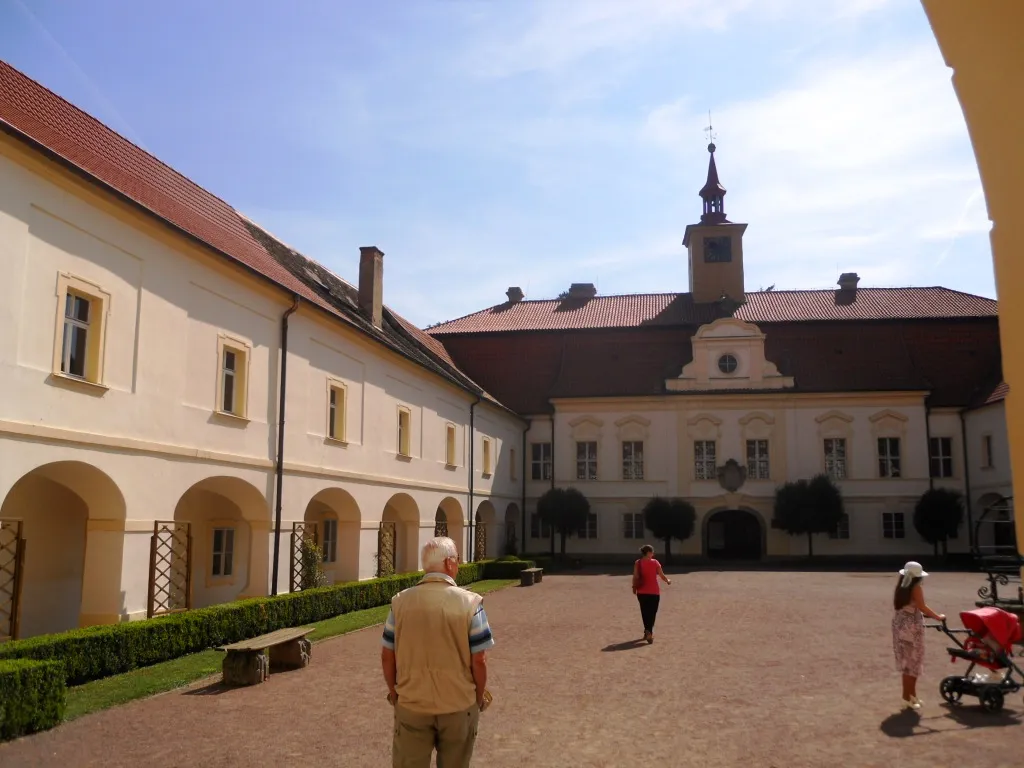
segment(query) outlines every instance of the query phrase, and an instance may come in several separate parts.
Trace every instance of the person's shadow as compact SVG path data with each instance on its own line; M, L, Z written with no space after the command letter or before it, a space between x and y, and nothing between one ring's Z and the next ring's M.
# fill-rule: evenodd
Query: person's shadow
M959 730L966 730L978 728L1002 727L1021 724L1023 719L1020 713L1006 710L995 713L985 712L978 707L960 706L951 706L943 704L939 707L946 711L942 714L922 718L920 711L916 710L906 709L885 718L880 725L880 730L891 738L903 738ZM935 728L928 725L925 720L939 721L943 720L955 722L960 728Z
M612 652L628 650L642 647L647 645L646 641L642 638L619 643L611 644L603 648L601 652Z

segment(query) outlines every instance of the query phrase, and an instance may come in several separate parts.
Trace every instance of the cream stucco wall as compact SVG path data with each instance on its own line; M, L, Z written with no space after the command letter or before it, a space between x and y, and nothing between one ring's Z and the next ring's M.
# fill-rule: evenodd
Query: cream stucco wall
M21 635L146 615L150 536L155 519L193 522L193 604L198 606L271 591L274 492L281 319L292 297L157 224L3 137L0 141L0 300L5 322L0 323L0 491L4 516L26 518L27 560ZM419 546L433 534L437 509L443 506L464 557L469 557L469 415L475 397L304 304L290 319L287 411L278 590L288 590L291 523L337 517L339 525L338 561L326 565L331 580L367 578L375 574L378 527L391 511L402 520L400 567L416 570ZM522 421L483 401L475 407L474 510L484 513L489 555L502 551L506 510L512 509L520 529L521 468L511 471L512 452L521 463ZM59 350L63 296L68 286L102 298L102 375L96 384L60 375ZM244 418L219 413L220 348L226 343L245 351ZM212 528L222 525L235 528L233 575L212 578ZM345 389L345 433L340 441L327 438L329 385ZM398 408L411 412L410 456L398 455ZM453 465L446 464L446 426L455 426L457 451ZM492 472L483 473L483 440L491 441ZM42 595L52 596L54 608L43 608Z

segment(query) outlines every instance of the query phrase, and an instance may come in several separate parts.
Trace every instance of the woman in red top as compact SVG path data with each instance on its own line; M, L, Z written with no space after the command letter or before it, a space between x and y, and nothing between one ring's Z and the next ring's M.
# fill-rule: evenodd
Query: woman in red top
M660 600L660 586L658 582L659 578L667 584L671 584L671 580L665 575L661 565L653 556L653 547L649 545L643 545L640 550L642 557L635 562L633 574L633 592L637 595L644 627L644 638L649 644L653 642L653 630Z

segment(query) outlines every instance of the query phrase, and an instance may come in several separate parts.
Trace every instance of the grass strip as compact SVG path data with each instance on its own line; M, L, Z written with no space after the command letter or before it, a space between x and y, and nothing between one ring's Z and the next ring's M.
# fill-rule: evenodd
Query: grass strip
M85 715L148 696L182 687L202 678L215 674L220 670L224 654L212 649L76 686L68 689L65 722ZM310 625L316 628L308 637L314 642L384 623L390 606L379 607L347 613ZM473 583L469 589L481 595L514 584L516 580L491 579Z

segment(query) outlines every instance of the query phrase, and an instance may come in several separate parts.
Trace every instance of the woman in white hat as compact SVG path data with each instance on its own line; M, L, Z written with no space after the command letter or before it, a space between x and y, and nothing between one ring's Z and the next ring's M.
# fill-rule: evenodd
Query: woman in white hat
M903 708L920 709L923 703L916 695L916 681L923 671L924 650L924 616L943 622L946 616L934 612L926 605L921 582L928 575L919 563L910 560L900 571L893 598L894 614L892 621L893 645L897 670L902 673Z

